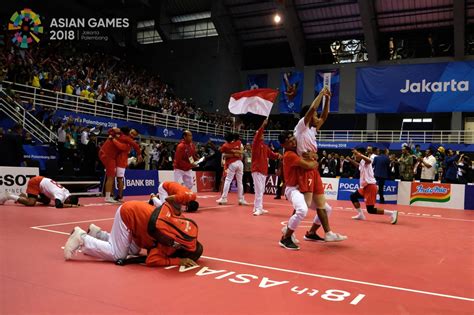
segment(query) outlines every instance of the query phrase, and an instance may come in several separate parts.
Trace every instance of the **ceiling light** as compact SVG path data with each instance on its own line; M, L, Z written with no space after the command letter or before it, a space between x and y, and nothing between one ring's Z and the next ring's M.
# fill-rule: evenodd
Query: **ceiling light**
M279 14L275 14L274 17L274 22L278 24L279 22L280 24L281 18Z

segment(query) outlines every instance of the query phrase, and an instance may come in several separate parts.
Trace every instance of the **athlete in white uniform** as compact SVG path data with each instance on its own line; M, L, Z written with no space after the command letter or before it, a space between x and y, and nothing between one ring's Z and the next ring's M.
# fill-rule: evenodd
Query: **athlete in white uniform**
M49 204L54 199L56 209L57 208L70 207L79 206L78 201L78 197L74 196L65 188L51 179L41 176L36 176L28 180L26 194L15 195L10 193L6 193L0 196L0 204L4 204L8 199L27 206L34 206L38 202L45 204Z
M312 226L303 239L310 241L342 241L348 237L332 232L329 225L328 217L332 211L332 207L326 202L322 181L318 169L312 170L302 171L298 185L300 192L304 194L304 198L308 207L316 210L318 214L314 217ZM301 118L295 127L294 134L297 144L297 152L299 156L309 160L317 161L317 147L316 138L317 132L327 119L329 111L329 103L331 94L325 86L321 91L309 108L303 108ZM326 96L323 112L320 119L317 114L317 108L319 107L324 96ZM316 232L322 224L326 234L324 239L318 236Z
M374 176L374 172L371 164L372 164L370 157L363 155L364 149L362 148L353 150L354 159L349 159L353 164L359 168L360 174L360 188L350 196L352 202L358 213L357 215L351 218L358 220L365 220L365 216L360 207L359 199L364 199L366 204L368 214L386 215L390 216L390 221L392 224L396 224L398 219L398 211L385 210L380 208L375 208L375 204L377 192L377 187L376 180Z

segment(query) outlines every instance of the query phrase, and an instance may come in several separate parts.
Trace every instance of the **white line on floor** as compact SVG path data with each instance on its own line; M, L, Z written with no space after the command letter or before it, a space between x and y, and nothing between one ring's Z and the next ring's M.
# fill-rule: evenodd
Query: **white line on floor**
M309 273L300 271L267 266L243 262L225 259L206 256L202 256L202 258L212 260L253 267L264 269L277 271L296 274L319 278L334 280L338 281L345 282L360 284L370 286L402 291L447 298L472 302L474 302L474 299L465 297L450 295L427 291L418 290L394 286L362 281L349 279L317 274ZM59 234L69 235L69 233L58 231L40 228L41 227L30 227L33 229ZM55 224L58 225L65 225L71 223L64 223L62 224ZM85 222L89 222L94 220L90 220L88 221L82 221Z
M469 298L458 296L443 294L434 292L424 291L406 288L374 283L356 280L323 275L310 273L299 271L293 270L260 265L230 260L212 257L206 256L202 256L202 258L212 260L253 267L284 272L314 277L339 281L359 284L390 289L410 292L441 297L474 302L474 298Z

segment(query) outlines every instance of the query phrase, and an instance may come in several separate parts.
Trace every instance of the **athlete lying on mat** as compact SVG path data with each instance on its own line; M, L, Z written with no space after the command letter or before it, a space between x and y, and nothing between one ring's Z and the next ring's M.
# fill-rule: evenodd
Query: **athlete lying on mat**
M157 208L142 201L132 201L126 202L117 209L111 232L105 232L95 225L91 224L87 233L79 227L76 226L65 245L64 256L66 260L71 259L76 250L82 247L82 251L88 255L110 261L120 262L126 259L128 255L138 255L142 248L147 250L148 254L144 260L147 266L166 266L170 265L197 266L196 260L202 255L203 247L197 240L198 228L194 221L184 217L181 212L182 207L188 204L196 199L196 194L189 192L181 192L166 198L166 202Z
M191 190L177 182L166 181L160 184L158 190L157 195L153 194L150 196L149 204L158 207L162 205L165 201L168 196L173 195L180 193L185 193L187 192L192 193ZM196 212L199 207L199 203L193 200L188 203L185 212Z
M52 179L40 176L36 176L29 179L27 186L26 194L17 195L7 192L1 195L0 196L0 205L5 203L8 199L27 206L34 206L38 202L48 205L50 204L51 200L54 200L56 208L71 207L76 207L80 206L78 203L78 196L72 196L70 192L62 186L54 181Z

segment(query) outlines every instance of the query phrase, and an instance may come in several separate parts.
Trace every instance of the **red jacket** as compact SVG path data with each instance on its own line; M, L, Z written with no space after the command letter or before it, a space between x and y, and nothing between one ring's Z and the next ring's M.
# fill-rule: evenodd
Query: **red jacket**
M240 150L242 146L242 144L240 140L236 140L238 141L227 142L222 145L220 149L220 150L223 154L228 153L226 154L231 154L233 149L234 150ZM236 161L241 160L242 160L242 157L227 157L225 160L225 164L224 168L227 169L229 165Z
M273 152L264 142L261 138L263 133L263 128L257 129L257 131L252 144L252 163L251 172L258 172L264 175L268 175L268 158L274 159L278 159L278 154Z
M195 162L197 159L195 147L193 143L186 144L184 140L181 140L176 149L176 151L173 164L174 169L178 169L180 170L187 171L192 169L193 165L190 161L191 156Z

